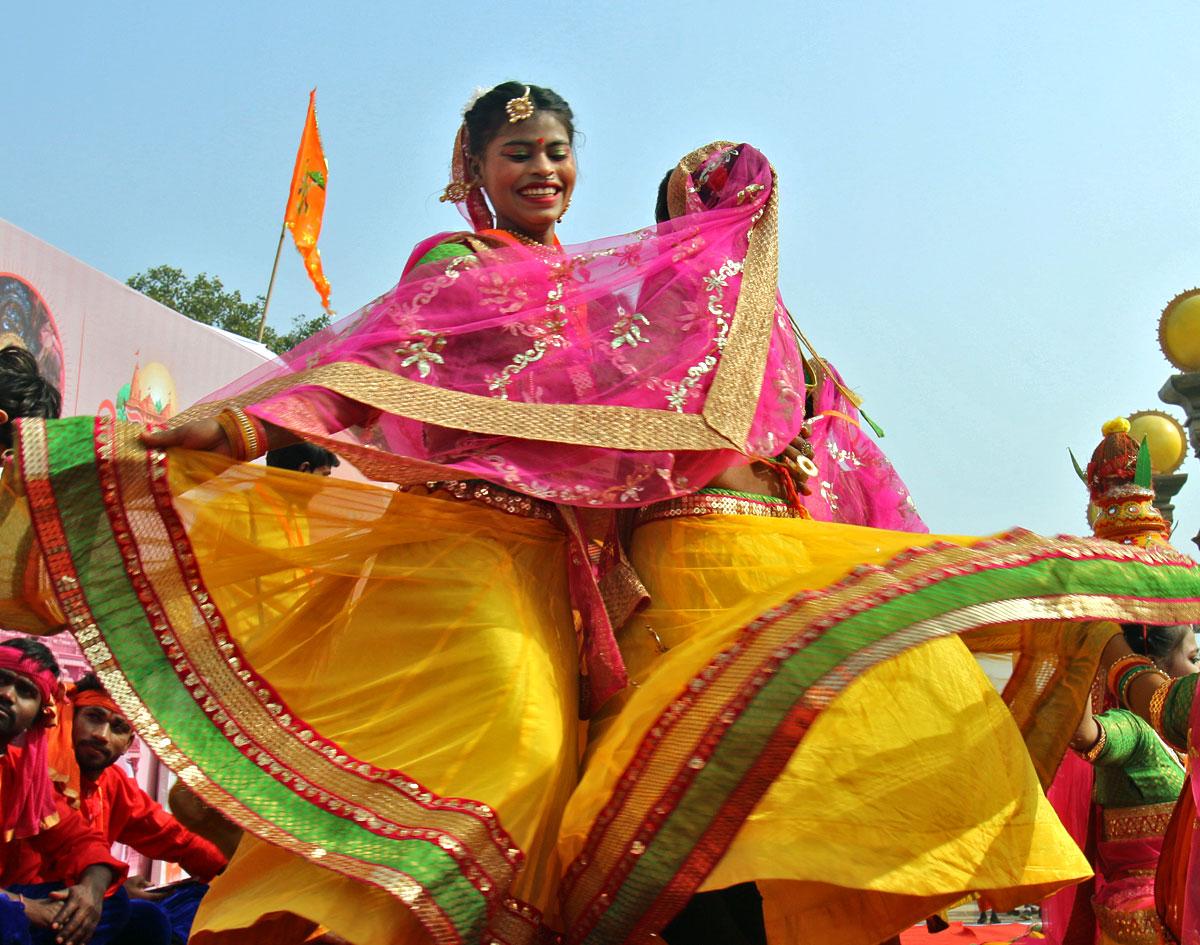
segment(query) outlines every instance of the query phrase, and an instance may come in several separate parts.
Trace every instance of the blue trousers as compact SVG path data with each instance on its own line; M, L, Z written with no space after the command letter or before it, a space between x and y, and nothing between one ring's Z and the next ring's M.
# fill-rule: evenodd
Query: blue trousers
M191 926L200 902L208 887L198 881L181 884L166 898L158 902L131 898L129 920L112 941L112 945L169 945L186 943L190 934Z
M5 897L0 897L0 945L54 945L55 933L52 929L32 928L26 918L24 907L19 903ZM114 895L104 900L100 921L91 938L91 945L112 945L117 934L128 922L130 910L130 900L123 889L119 889ZM17 885L8 887L8 891L32 899L45 899L51 891L65 888L63 883Z

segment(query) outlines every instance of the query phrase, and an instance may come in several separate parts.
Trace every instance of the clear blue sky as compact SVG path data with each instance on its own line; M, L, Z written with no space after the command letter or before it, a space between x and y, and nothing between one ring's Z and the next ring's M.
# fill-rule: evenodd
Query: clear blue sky
M5 11L1 216L117 278L162 263L213 274L250 297L265 290L308 90L314 85L331 175L322 251L338 311L346 314L393 284L412 243L462 221L438 201L461 106L474 87L514 78L552 86L571 101L583 133L580 186L561 235L567 243L629 230L650 221L655 183L680 154L714 137L751 141L773 158L782 182L783 295L810 337L860 391L888 435L883 442L934 530L978 533L1020 523L1044 532L1083 530L1084 492L1070 469L1066 447L1086 456L1108 417L1158 405L1156 392L1171 371L1156 346L1156 316L1171 296L1200 282L1200 74L1194 66L1200 7L1192 3L733 3L612 1L603 3L161 3L20 5ZM271 321L319 308L294 250L284 255ZM1180 545L1200 527L1200 463L1193 457L1180 503Z

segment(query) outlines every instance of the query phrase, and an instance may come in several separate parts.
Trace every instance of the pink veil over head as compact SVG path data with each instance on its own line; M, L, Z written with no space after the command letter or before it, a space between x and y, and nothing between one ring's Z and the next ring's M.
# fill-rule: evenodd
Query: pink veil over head
M804 379L793 324L777 298L777 199L773 169L752 146L715 143L685 156L672 179L671 200L682 214L663 225L556 251L530 246L477 247L475 254L414 266L399 284L365 307L181 415L175 423L213 415L227 405L244 406L259 417L336 451L372 478L408 484L438 479L483 478L529 495L569 505L628 508L696 490L743 456L776 456L797 433L804 414Z

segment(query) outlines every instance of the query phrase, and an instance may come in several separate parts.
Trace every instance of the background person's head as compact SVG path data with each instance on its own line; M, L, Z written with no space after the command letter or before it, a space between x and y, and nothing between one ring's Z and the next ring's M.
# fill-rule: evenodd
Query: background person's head
M304 441L269 451L266 455L266 464L271 467L286 469L323 476L331 476L332 469L340 465L340 460L333 452Z
M664 175L658 187L655 211L655 221L659 224L664 223L671 219L668 196L670 181L676 168L671 168Z
M1199 654L1193 625L1180 625L1163 627L1131 624L1122 626L1126 642L1135 653L1147 656L1164 672L1173 677L1178 677L1200 672Z
M36 726L46 724L51 718L53 694L61 670L50 650L40 642L28 637L13 637L0 642L4 652L0 654L0 745L6 745Z
M549 232L568 207L576 180L574 116L568 103L552 89L512 81L499 84L476 100L464 115L471 166L469 175L481 185L493 209L497 227L536 236ZM512 122L508 104L523 97L527 88L533 115Z
M0 450L10 449L12 445L11 421L20 418L56 418L61 414L62 399L59 390L40 374L36 360L31 353L16 345L10 345L0 349Z
M90 778L95 778L105 769L117 761L130 747L134 734L132 726L109 696L95 674L88 673L79 680L71 692L71 699L74 704L72 737L75 757L82 772Z

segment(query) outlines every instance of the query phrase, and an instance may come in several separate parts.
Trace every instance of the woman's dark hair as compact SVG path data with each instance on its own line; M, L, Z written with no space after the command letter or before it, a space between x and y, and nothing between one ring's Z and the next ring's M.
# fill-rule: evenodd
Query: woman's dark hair
M28 637L12 637L0 641L0 646L8 647L19 650L24 656L31 660L43 669L49 671L57 678L61 672L59 665L52 653L45 645L38 641Z
M510 100L521 97L527 87L526 83L508 81L498 85L479 98L464 115L468 136L470 153L477 157L482 156L487 146L509 119L505 107ZM575 133L572 109L562 97L552 90L541 86L529 85L529 93L536 112L547 111L554 115L564 126L570 143L574 143Z
M1122 628L1126 642L1135 653L1147 656L1154 660L1166 659L1181 643L1187 635L1193 632L1192 625L1182 625L1161 627L1138 624L1123 624Z
M668 197L670 180L676 168L672 168L666 172L659 185L655 210L655 215L656 223L660 224L666 222L671 218Z
M36 359L31 353L15 344L0 349L0 408L10 420L27 417L56 418L61 414L62 397L58 389L41 375ZM10 422L0 425L0 448L7 448L12 446Z

